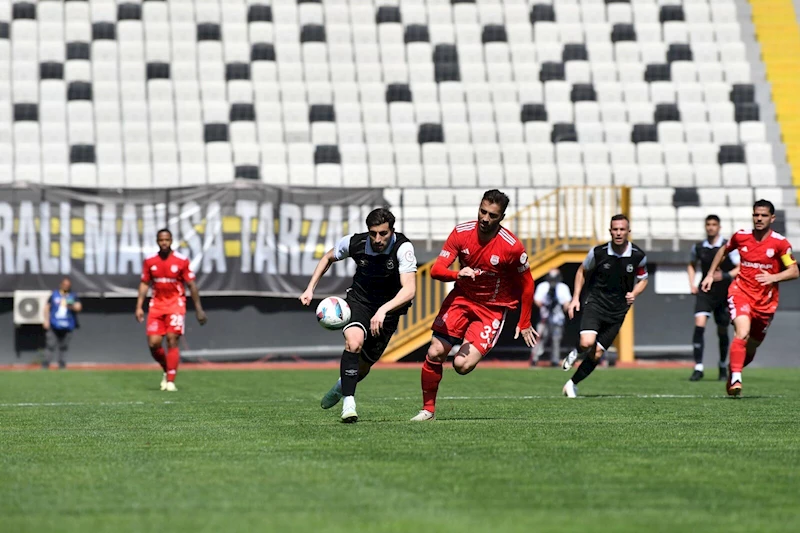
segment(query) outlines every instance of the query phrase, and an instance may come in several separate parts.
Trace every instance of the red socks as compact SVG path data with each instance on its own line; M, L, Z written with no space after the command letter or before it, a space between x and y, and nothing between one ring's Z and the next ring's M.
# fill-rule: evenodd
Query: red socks
M163 347L159 346L155 348L150 347L151 355L156 362L158 362L164 371L166 373L167 369L166 355L164 351Z
M731 372L742 372L743 366L745 365L746 351L746 341L739 338L735 338L732 343L730 349L730 368Z
M167 352L166 358L166 362L167 382L174 382L175 379L180 358L179 352L179 348L175 347L176 348L169 348Z
M442 363L432 362L426 358L422 366L421 375L421 383L423 398L423 408L431 413L435 412L435 403L439 385L443 374L443 368Z

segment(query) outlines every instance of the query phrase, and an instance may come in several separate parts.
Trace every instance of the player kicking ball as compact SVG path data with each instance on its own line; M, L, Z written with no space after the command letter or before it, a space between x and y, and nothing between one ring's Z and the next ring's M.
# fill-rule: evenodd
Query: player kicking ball
M534 287L526 252L517 237L500 225L509 202L509 197L497 189L486 191L479 206L478 220L460 224L452 231L431 271L431 278L445 282L455 282L455 287L445 299L432 327L433 335L421 373L423 408L411 421L430 421L435 419L436 396L443 373L443 365L453 346L460 345L453 362L456 373L463 375L470 373L495 345L501 333L508 309L515 309L521 298L521 315L516 329L515 340L521 334L528 347L535 346L537 334L531 324ZM457 258L461 267L459 272L448 270Z
M739 397L742 391L742 370L754 359L757 349L764 340L769 326L778 307L780 282L798 278L800 274L790 244L786 238L771 229L771 225L775 220L775 209L771 202L761 199L753 205L753 229L737 231L722 249L718 251L710 267L711 274L721 265L728 255L738 250L740 257L740 272L728 289L728 303L735 336L730 348L730 370L726 388L729 396ZM701 287L704 292L710 292L715 280L710 273L703 279Z
M645 252L629 241L630 227L628 218L621 213L611 217L610 228L611 241L595 247L590 251L576 272L573 297L568 309L569 318L573 320L575 312L581 309L580 296L588 273L589 283L588 295L584 303L580 329L579 347L571 351L562 364L563 371L569 371L579 356L584 359L573 376L564 386L561 392L570 399L577 396L577 384L586 378L596 367L605 350L610 347L617 335L632 304L647 286L648 276Z
M199 293L195 283L195 275L191 270L188 258L172 250L172 235L169 229L162 229L157 232L158 253L144 260L135 313L138 322L142 323L145 317L143 305L148 289L152 285L152 296L150 300L146 329L151 356L161 365L164 372L160 387L162 391L177 392L175 380L180 359L179 348L179 340L184 332L186 308L185 299L185 286L188 286L195 307L197 320L202 327L207 321L206 314L202 308ZM167 339L167 353L162 346L164 335Z
M407 312L416 293L416 280L417 262L413 245L407 237L394 231L395 217L388 209L380 208L370 212L366 219L367 232L347 235L322 257L314 271L307 287L299 299L303 305L309 305L313 298L314 290L321 278L334 262L350 257L357 264L351 287L347 291L346 300L351 310L351 321L343 327L345 345L340 366L340 379L321 400L321 408L331 409L344 397L341 418L342 422L351 423L358 421L354 396L357 383L366 377L372 367L381 357L398 326L399 318Z

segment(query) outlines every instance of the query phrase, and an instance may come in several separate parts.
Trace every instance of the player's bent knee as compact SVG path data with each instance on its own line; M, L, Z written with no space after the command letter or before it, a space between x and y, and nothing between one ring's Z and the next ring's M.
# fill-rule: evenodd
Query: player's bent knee
M361 353L363 346L363 341L359 342L358 341L354 342L350 342L349 340L345 340L345 348L348 352L355 353Z

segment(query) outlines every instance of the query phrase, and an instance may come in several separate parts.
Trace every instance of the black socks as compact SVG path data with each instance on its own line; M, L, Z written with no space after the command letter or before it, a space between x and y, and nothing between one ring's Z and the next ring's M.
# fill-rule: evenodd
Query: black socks
M704 327L695 326L693 337L693 350L694 360L696 364L701 364L703 359L704 343ZM726 352L727 350L727 333L726 335Z
M343 396L354 396L357 382L359 381L359 354L344 350L342 356L340 366L340 375L342 387L342 392Z
M596 367L599 361L594 359L596 348L596 344L594 344L590 347L579 354L584 358L572 378L572 383L577 384L588 376Z

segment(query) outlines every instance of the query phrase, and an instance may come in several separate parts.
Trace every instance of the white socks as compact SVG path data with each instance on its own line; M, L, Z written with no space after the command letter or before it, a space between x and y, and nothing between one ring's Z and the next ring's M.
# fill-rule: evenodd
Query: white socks
M742 376L741 372L732 372L731 375L731 383L733 383L737 381L742 382Z
M347 396L343 398L343 411L351 409L355 409L355 401L354 396Z
M701 363L696 363L694 369L696 371L703 372L704 370L704 365Z

